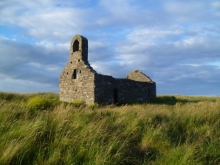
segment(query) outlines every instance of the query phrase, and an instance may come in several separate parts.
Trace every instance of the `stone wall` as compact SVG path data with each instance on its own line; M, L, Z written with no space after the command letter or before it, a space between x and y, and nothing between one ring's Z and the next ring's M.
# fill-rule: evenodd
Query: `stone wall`
M89 42L83 37L76 35L73 39L70 45L70 58L67 64L63 70L60 76L60 86L59 84L60 92L60 100L63 101L67 102L71 102L75 99L79 99L84 100L87 104L92 103L94 103L94 76L95 72L88 62L88 45L85 44ZM75 40L79 42L78 46L79 48L77 50L76 46L74 51L74 44Z
M135 70L135 71L130 72L127 76L126 78L132 80L142 82L146 82L153 83L153 82L150 78L140 71L139 70Z
M149 82L143 81L145 80L139 81L138 81L127 79L117 79L110 76L95 74L95 102L99 103L110 104L108 103L127 102L144 102L148 100L156 97L156 85L153 81Z
M88 104L96 102L100 104L108 104L122 102L143 102L156 97L156 83L154 82L147 76L140 71L136 70L128 74L126 78L122 79L114 78L110 76L98 74L90 65L88 61L88 41L86 38L79 35L76 35L72 40L70 44L70 58L67 64L63 70L60 76L60 101L71 102L75 99L80 99L84 101Z

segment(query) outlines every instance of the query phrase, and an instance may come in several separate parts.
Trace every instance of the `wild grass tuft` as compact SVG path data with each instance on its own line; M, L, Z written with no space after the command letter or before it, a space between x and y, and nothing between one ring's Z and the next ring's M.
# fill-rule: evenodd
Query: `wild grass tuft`
M38 96L33 96L35 97L31 97L27 102L27 105L29 109L33 111L40 110L44 110L53 108L53 104L52 100L51 100L48 98L46 98Z
M89 106L87 107L93 110L99 108L101 106L97 103L93 103L91 104L86 105Z
M86 106L85 105L85 103L82 99L76 98L78 99L73 99L71 103L71 105L77 108L82 107Z

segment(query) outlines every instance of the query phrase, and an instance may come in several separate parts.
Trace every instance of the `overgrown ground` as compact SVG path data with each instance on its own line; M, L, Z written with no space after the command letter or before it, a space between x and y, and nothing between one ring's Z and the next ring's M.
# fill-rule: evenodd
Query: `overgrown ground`
M58 95L53 93L21 94L6 93L0 92L0 164L4 165L11 164L37 164L48 165L52 164L77 165L83 164L92 165L116 165L121 164L136 165L140 164L167 165L189 165L193 164L197 165L220 164L220 97L195 97L173 96L159 96L153 101L143 104L133 104L116 106L114 105L104 106L92 105L86 106L78 102L70 104L58 102Z

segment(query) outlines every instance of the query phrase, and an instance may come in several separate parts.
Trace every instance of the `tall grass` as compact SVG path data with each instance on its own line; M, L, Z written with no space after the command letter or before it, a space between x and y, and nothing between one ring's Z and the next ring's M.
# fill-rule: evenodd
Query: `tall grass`
M208 97L160 96L150 102L142 104L127 104L118 106L114 105L102 106L75 106L75 104L59 103L57 94L13 94L13 98L11 93L0 93L0 164L65 164L77 164L99 165L104 164L108 165L125 164L144 164L169 165L176 164L180 165L197 164L220 164L220 121L219 117L220 113L220 98L216 97ZM30 100L37 97L40 97L48 100L51 104L45 109L40 108L33 112L30 107Z

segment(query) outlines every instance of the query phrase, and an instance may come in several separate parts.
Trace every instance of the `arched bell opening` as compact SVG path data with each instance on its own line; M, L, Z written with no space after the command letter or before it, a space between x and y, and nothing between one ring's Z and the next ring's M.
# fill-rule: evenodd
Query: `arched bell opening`
M77 40L75 40L73 46L73 52L79 51L79 41Z

